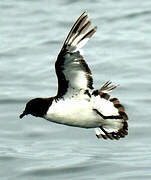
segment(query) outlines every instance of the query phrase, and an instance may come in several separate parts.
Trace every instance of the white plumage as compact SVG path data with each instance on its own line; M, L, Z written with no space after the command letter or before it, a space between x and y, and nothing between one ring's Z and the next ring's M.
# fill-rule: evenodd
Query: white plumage
M81 49L88 41L93 35L96 31L96 26L90 30L87 30L91 24L91 21L87 21L88 15L83 13L74 24L69 33L58 56L57 60L55 64L56 72L58 79L58 91L56 97L46 98L37 98L32 100L27 103L25 110L20 116L21 119L25 115L30 114L41 117L53 122L66 125L71 126L86 128L96 128L96 134L98 138L111 139L118 139L128 134L128 126L127 122L128 118L125 112L124 106L120 104L119 100L116 98L110 98L109 92L110 92L118 86L116 85L112 85L110 81L107 81L99 90L95 90L93 86L93 81L92 74L85 60L81 53Z
M93 87L93 81L91 72L83 57L81 53L81 49L88 41L96 31L96 27L88 31L91 21L86 22L88 17L84 12L76 22L73 26L65 41L65 42L56 62L56 70L58 78L58 82L59 88L57 97L62 97L57 101L54 100L52 104L49 108L45 117L47 120L66 125L79 127L86 128L93 128L100 127L96 129L96 134L98 138L102 137L105 139L109 138L112 139L118 139L127 135L127 116L124 111L124 107L120 104L118 100L113 101L109 99L108 93L117 87L117 85L111 85L111 82L107 82L102 86L100 90L95 91ZM66 90L62 96L61 92L61 86L66 88ZM65 78L65 82L62 81L63 76ZM63 69L60 72L60 66Z

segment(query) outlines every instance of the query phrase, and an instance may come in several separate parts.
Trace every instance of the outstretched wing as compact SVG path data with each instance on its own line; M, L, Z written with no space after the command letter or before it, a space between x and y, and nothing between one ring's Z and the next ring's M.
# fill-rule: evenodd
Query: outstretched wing
M80 52L80 48L82 48L92 36L96 31L96 27L90 30L88 30L89 26L91 25L91 21L89 19L87 22L88 15L84 13L78 18L78 19L73 26L70 31L67 37L59 54L57 60L55 64L56 72L58 79L58 90L57 97L61 97L66 94L69 90L69 89L84 90L93 89L93 83L92 74L88 66Z
M95 108L93 109L103 120L104 118L104 121L101 126L95 129L97 138L111 139L111 140L115 139L117 140L124 137L128 134L128 122L127 124L128 117L125 111L125 109L124 107L117 98L110 98L110 95L107 93L110 92L118 86L110 84L112 83L111 81L107 81L100 89L101 90L96 90L92 93L94 101L96 103L93 103Z

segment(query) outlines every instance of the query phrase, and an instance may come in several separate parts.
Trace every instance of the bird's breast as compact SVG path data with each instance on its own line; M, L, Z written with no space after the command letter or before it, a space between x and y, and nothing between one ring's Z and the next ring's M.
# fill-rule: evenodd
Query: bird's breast
M71 126L74 126L88 128L92 128L97 127L100 122L100 120L96 114L93 110L90 102L86 100L72 99L69 99L65 100L60 100L57 102L54 101L48 110L48 111L44 118L50 121Z

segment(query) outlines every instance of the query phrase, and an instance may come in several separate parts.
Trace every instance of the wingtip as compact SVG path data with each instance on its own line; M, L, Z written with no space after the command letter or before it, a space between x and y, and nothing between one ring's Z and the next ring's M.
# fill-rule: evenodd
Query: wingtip
M87 10L86 10L81 14L84 15L84 14L88 15Z
M119 84L112 84L112 81L108 81L104 83L100 89L100 91L104 92L108 91L106 92L110 92L119 86Z
M69 44L67 45L74 46L78 46L76 45L80 44L78 48L82 48L93 35L96 31L97 30L97 26L96 26L90 30L88 30L89 26L91 25L91 21L89 19L87 22L88 16L88 15L86 11L84 11L74 24L71 29L65 41L63 46Z
M85 17L87 16L88 18L88 14L85 10L81 15L80 18Z
M98 139L102 138L106 140L106 139L115 140L120 140L118 139L123 138L128 135L128 126L127 122L123 122L123 126L120 130L119 128L118 131L114 132L116 131L109 132L102 127L96 128L95 129L96 136Z

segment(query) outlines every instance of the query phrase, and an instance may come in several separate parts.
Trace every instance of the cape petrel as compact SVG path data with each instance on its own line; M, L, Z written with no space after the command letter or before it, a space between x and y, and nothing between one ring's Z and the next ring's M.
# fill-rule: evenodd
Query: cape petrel
M89 30L89 25L90 27L92 21L88 20L88 15L84 12L77 20L71 29L67 37L59 54L55 63L55 68L58 80L58 91L56 96L48 98L36 98L31 100L27 103L24 111L20 116L21 119L26 115L30 114L37 117L41 117L49 121L70 126L85 128L95 128L96 136L99 138L109 139L113 140L113 139L117 140L124 137L128 134L128 122L127 124L128 117L126 113L124 107L117 98L110 98L110 92L118 86L113 84L109 81L102 85L100 89L94 89L93 84L93 80L91 71L84 59L80 51L80 50L87 42L93 35L96 31L97 27L95 27Z

